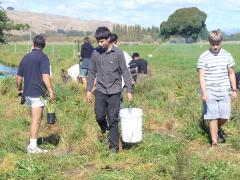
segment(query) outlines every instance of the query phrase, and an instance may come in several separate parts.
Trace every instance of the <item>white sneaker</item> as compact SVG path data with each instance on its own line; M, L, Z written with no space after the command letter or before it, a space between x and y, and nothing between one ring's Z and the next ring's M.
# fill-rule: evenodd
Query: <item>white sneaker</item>
M42 149L37 146L35 147L37 148L31 149L29 145L27 147L27 151L28 153L37 154L42 153L46 153L49 151L47 150Z

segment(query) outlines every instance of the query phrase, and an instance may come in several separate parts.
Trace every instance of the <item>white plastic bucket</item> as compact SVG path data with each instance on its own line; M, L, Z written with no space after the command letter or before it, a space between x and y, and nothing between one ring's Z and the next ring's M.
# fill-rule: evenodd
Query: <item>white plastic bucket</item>
M143 114L142 109L138 108L125 108L120 110L120 116L121 124L122 138L123 142L130 143L136 143L142 141L142 116Z

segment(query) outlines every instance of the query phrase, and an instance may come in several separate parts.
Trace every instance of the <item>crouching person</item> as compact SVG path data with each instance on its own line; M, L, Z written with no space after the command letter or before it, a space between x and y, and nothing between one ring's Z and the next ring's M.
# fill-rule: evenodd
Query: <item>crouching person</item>
M46 88L52 101L55 101L55 95L52 87L50 75L50 65L48 57L44 54L42 50L45 46L45 35L36 35L33 40L33 48L31 52L23 57L22 61L20 62L16 78L17 86L19 94L23 96L30 108L32 117L31 127L30 134L30 143L27 147L27 153L44 153L48 150L44 150L38 147L37 144L38 133L41 121L43 111L44 103L40 100L40 96L46 96ZM24 86L22 90L22 83L24 79Z
M109 131L109 140L108 138L110 152L118 152L119 148L119 143L118 120L120 104L120 99L122 87L122 81L121 76L123 76L127 90L127 96L129 101L133 100L131 92L132 90L131 78L125 62L125 59L122 51L121 51L110 42L110 32L108 28L104 27L99 27L96 31L95 36L98 42L99 47L94 50L91 57L91 64L89 74L87 78L87 99L90 103L92 100L91 91L96 77L95 103L95 110L96 118L97 122L100 127L103 134Z
M233 68L235 64L234 60L231 54L225 50L221 48L222 34L219 30L210 32L208 37L210 45L210 49L204 52L199 58L197 66L199 77L199 81L201 90L201 94L203 102L203 107L204 111L203 114L205 120L209 120L210 131L212 146L217 146L218 142L222 142L226 140L224 140L223 132L221 126L225 124L230 118L231 112L231 99L230 94L234 99L237 98L237 91L235 74Z

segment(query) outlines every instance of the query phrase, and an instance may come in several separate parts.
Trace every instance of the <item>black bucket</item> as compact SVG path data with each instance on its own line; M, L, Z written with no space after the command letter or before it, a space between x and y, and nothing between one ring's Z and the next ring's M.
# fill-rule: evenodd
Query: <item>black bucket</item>
M55 124L55 123L57 119L55 113L47 113L47 124Z

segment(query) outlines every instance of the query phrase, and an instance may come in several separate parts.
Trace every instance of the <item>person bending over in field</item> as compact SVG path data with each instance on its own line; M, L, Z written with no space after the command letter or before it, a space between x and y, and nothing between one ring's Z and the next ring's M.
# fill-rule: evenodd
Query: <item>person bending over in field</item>
M222 34L220 30L216 30L209 33L208 37L210 45L210 49L201 54L198 60L197 67L201 92L201 96L203 101L203 114L205 120L209 121L210 133L211 138L212 146L217 146L218 143L225 142L223 131L221 127L223 125L230 119L231 111L231 102L230 93L233 99L237 99L237 93L236 80L234 71L233 67L235 64L234 60L231 54L225 50L221 48Z

